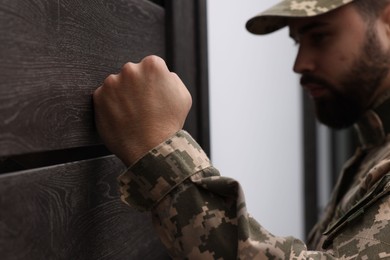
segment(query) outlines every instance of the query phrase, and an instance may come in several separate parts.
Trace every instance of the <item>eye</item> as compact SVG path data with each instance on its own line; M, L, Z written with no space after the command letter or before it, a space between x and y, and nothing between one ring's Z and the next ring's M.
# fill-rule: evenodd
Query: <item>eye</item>
M310 38L313 45L318 46L319 46L325 43L327 38L328 38L328 33L324 32L315 32L310 35Z

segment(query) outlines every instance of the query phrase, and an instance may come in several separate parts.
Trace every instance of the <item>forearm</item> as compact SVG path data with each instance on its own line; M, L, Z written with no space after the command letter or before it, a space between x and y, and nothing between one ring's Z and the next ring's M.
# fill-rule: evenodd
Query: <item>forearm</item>
M389 240L390 224L389 205L390 197L390 174L385 175L374 188L375 193L369 193L362 201L366 206L362 207L365 214L360 214L358 218L348 220L345 227L339 230L334 235L330 247L325 251L310 251L303 242L292 237L277 237L266 230L248 215L243 193L238 182L232 179L220 176L219 172L211 165L209 160L202 150L187 133L180 131L171 138L152 150L121 177L123 197L125 201L141 210L152 210L153 219L157 232L173 258L178 259L321 259L387 259L390 254Z
M201 149L189 135L181 131L173 137L156 148L134 165L130 171L121 176L123 197L125 201L142 210L152 209L152 213L156 230L173 258L182 259L266 259L273 257L284 259L288 259L300 256L311 257L321 259L331 259L331 256L323 252L309 252L301 241L291 238L276 237L264 229L247 214L244 196L240 186L235 180L229 178L221 177L216 169L210 165L208 158Z
M301 241L292 237L278 237L273 235L251 218L247 211L243 194L240 185L232 179L216 176L217 171L211 167L192 176L178 187L154 208L152 212L155 227L160 237L174 259L295 259L334 259L335 257L325 252L316 252L307 250L306 245Z

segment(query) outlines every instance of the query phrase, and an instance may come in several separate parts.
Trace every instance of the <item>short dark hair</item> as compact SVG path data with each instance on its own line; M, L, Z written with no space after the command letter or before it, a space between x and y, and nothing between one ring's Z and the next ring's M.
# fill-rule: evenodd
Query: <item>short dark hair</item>
M380 13L390 2L390 0L355 0L353 3L357 9L360 14L369 21L373 21L377 18Z

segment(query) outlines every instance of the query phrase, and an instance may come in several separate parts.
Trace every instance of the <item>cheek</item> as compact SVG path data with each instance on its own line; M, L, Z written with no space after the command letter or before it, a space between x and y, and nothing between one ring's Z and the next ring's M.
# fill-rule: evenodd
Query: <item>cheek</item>
M336 89L341 90L342 86L342 82L345 81L346 76L349 75L354 62L354 57L352 53L338 52L334 51L327 55L324 55L321 61L321 67L320 69L323 73L323 75L330 84Z
M337 80L344 72L348 70L348 69L351 65L352 61L351 57L345 53L341 52L331 52L327 55L324 55L320 61L321 65L321 70L333 81Z
M343 68L349 67L359 55L361 53L363 45L362 40L360 37L354 38L349 36L346 40L345 37L341 39L331 47L329 48L328 52L328 56L329 58L334 60L335 64L335 66L340 66Z
M334 55L334 59L337 60L340 64L346 64L343 66L349 66L356 57L356 54L359 52L356 50L351 46L346 48L345 47L338 50L333 51Z
M338 57L338 61L344 63L348 61L348 57L344 54L340 54Z
M335 76L344 74L345 72L349 71L355 60L356 55L354 53L350 52L346 53L345 51L341 51L339 52L334 52L334 54L333 55L329 55L327 59L332 61L329 61L329 66Z

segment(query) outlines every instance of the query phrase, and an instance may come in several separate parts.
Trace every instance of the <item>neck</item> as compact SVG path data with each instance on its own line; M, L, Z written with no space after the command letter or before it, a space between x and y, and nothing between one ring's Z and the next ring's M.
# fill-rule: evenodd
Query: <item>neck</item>
M379 145L386 141L386 137L390 132L390 89L381 95L376 101L372 109L368 110L362 117L354 126L358 133L360 141L364 149L365 148L371 148Z

